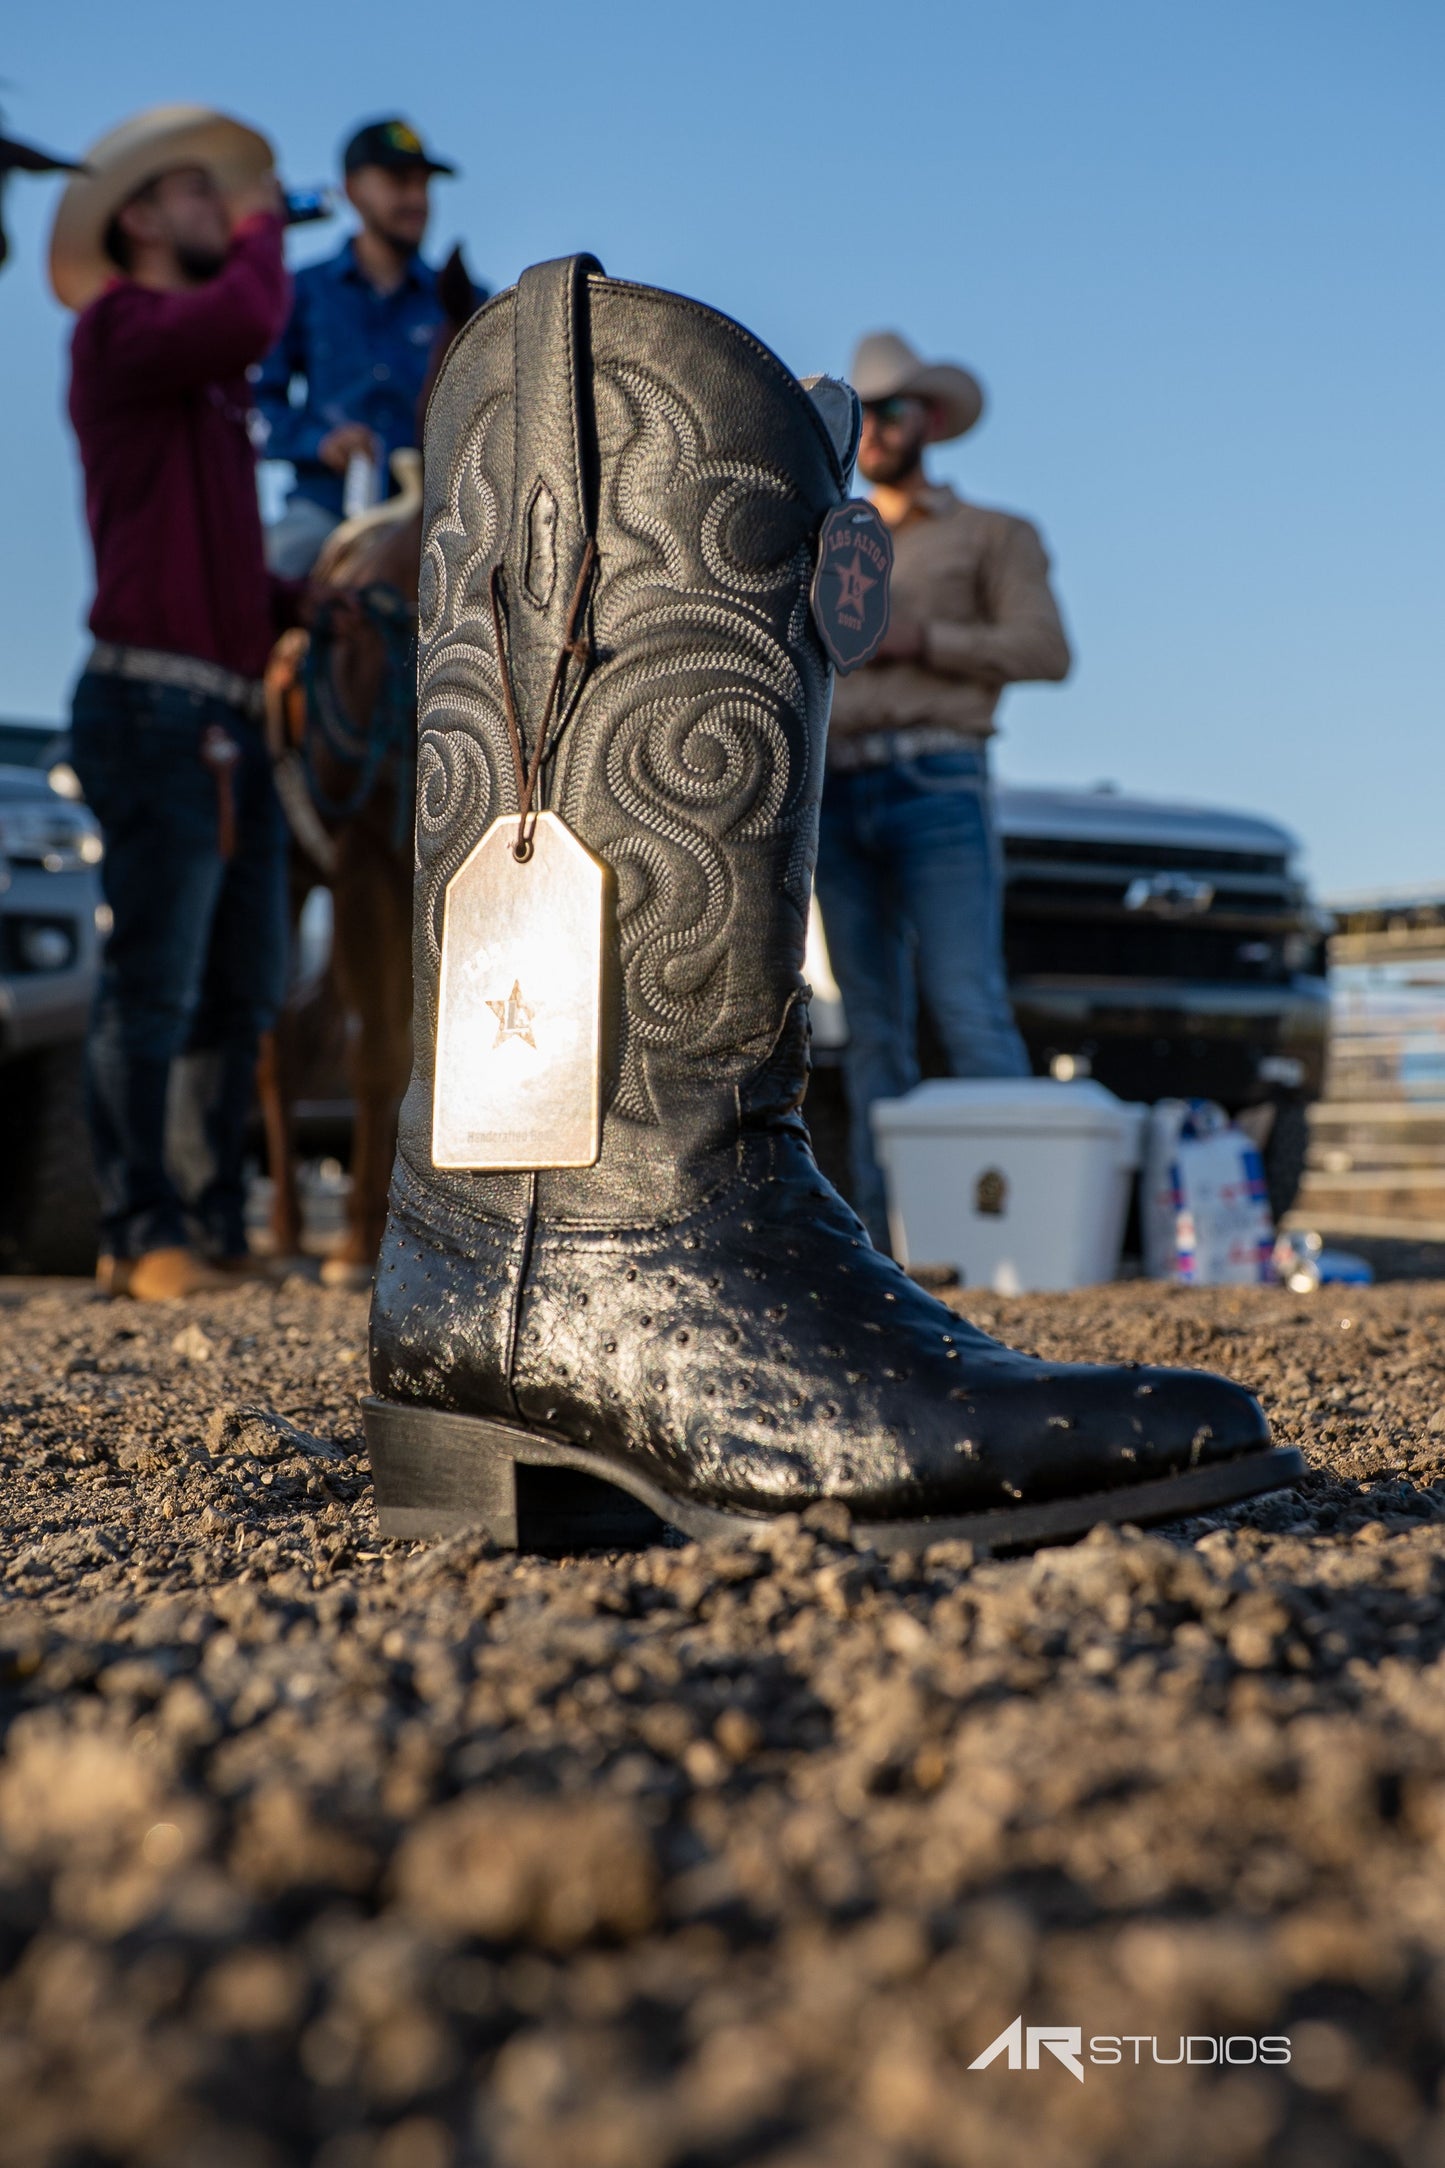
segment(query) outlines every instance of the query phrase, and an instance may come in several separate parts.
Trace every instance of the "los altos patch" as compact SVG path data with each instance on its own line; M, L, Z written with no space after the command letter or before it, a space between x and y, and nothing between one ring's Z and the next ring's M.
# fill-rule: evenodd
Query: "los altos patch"
M862 500L851 500L828 514L820 530L817 563L811 590L812 615L823 643L839 674L847 674L873 659L889 625L889 592L893 553L891 536L872 505Z

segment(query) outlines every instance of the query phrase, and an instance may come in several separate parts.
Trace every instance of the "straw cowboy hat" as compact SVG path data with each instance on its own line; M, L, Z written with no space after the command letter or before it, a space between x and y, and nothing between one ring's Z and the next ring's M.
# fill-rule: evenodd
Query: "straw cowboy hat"
M206 107L178 104L150 109L107 133L85 155L83 167L62 194L50 240L50 276L53 289L62 303L76 312L87 306L116 274L116 266L104 252L104 236L114 215L137 191L162 174L190 165L207 168L226 195L248 188L274 167L273 150L264 137L237 121Z
M850 370L850 381L864 405L894 397L914 397L926 401L935 409L934 441L946 441L963 435L977 423L984 408L984 392L972 373L952 363L926 363L900 334L887 330L864 335L855 349Z

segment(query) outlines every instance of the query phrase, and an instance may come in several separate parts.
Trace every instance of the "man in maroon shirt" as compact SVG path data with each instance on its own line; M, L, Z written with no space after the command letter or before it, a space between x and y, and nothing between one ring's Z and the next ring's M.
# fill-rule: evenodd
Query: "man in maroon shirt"
M88 1048L89 1099L103 1219L101 1278L112 1292L159 1299L232 1283L246 1263L242 1151L258 1042L285 993L286 939L283 833L260 731L260 680L274 633L249 434L249 370L272 346L289 310L281 199L263 138L198 108L168 108L126 124L95 146L62 202L52 242L51 277L61 299L77 309L69 407L81 454L96 570L92 650L74 697L72 760L105 835L104 885L113 920ZM174 1163L166 1162L168 1098Z

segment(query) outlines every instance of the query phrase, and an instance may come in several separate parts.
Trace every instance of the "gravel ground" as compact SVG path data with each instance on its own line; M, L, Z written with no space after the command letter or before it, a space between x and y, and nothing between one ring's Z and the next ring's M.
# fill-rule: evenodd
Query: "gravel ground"
M742 1545L670 1546L623 1558L512 1560L466 1538L427 1548L378 1541L359 1443L365 1303L297 1280L186 1309L103 1305L78 1287L0 1287L0 1435L10 1540L0 1632L0 2102L4 2168L466 2168L950 2168L1445 2162L1445 1362L1439 1282L1301 1296L1120 1287L1070 1297L967 1300L980 1322L1046 1354L1205 1362L1251 1382L1314 1469L1303 1491L1146 1536L1127 1531L1021 1561L976 1559L959 1546L889 1561L853 1551L824 1513ZM1016 2016L1123 2041L1119 2063L967 2066ZM1290 2037L1289 2067L1246 2066L1257 2035Z

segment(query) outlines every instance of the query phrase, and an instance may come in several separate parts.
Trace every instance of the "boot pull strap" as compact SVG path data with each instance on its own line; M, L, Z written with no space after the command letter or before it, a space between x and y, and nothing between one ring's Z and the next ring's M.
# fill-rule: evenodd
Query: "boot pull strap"
M522 587L534 607L547 608L551 589L544 564L528 561L527 545L537 524L528 514L540 482L556 505L557 570L563 590L571 589L584 540L594 532L595 429L592 404L587 278L603 268L592 255L580 254L529 266L519 279L514 315L514 378L517 402L512 542L522 544Z
M569 704L552 683L563 650L575 651L582 612L575 595L595 552L597 454L589 329L588 278L602 270L595 258L581 254L529 267L518 281L513 315L514 475L510 527L502 558L509 671L519 734L525 731L534 770L554 706L559 721Z
M603 270L596 258L583 254L530 266L519 279L514 312L514 482L510 532L503 556L490 575L489 597L519 804L519 826L514 851L520 861L530 856L529 818L536 800L542 768L570 700L568 663L584 666L591 655L583 624L596 552L595 532L596 448L588 310L588 276ZM523 719L532 724L530 756L523 735Z

